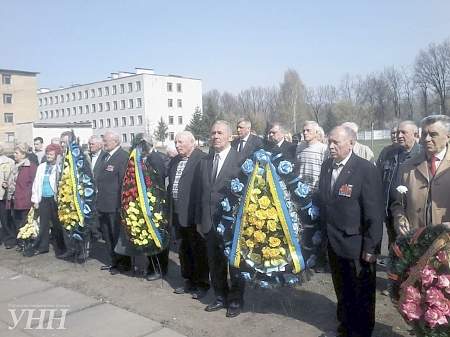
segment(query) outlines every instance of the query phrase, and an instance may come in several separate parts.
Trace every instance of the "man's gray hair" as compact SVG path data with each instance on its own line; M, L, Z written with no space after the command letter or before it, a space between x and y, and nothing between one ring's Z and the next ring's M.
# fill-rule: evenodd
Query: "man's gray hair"
M320 126L316 121L308 120L304 122L304 126L308 125L313 126L316 132L320 132L319 131Z
M357 124L353 122L346 122L342 123L342 126L347 127L353 130L356 135L357 135L359 128Z
M239 118L237 122L237 125L241 124L242 123L243 123L245 127L250 128L251 128L251 121L247 118Z
M182 131L178 133L177 133L175 137L175 139L182 137L187 139L191 141L191 143L195 143L195 138L193 134L189 131Z
M101 137L97 135L93 135L89 137L89 142L92 142L96 144L100 143L104 142L103 141L102 137Z
M401 121L398 125L399 128L401 124L402 125L407 125L411 126L414 130L415 133L419 132L418 131L418 127L417 125L414 121L410 120L404 120L406 121ZM397 129L398 131L398 128Z
M219 124L223 125L225 126L227 130L229 135L231 136L233 133L231 126L229 122L224 120L219 120L215 121L211 128L216 125Z
M287 129L282 123L278 122L272 122L270 125L270 129L275 128L273 127L278 126L280 130L283 134L286 134L287 133Z
M334 128L333 128L332 132L336 130L342 129L345 133L351 140L356 141L357 137L357 135L355 131L350 127L347 126L343 124L338 126L337 126Z
M442 123L442 124L446 129L448 134L449 132L450 134L450 117L446 115L431 115L422 119L421 123L421 127L427 126L438 122Z
M119 133L116 132L111 130L109 130L105 132L104 137L109 136L119 144L121 144L121 138L119 134Z

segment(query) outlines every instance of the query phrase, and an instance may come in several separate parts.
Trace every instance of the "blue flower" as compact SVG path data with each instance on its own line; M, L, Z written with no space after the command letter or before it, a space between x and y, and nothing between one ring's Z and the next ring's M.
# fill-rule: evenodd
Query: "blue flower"
M252 160L251 159L247 159L242 165L241 168L243 172L247 175L250 175L252 172L254 168L254 164Z
M264 150L262 149L255 152L254 155L255 160L257 160L262 166L270 161L270 154Z
M299 278L291 274L287 274L283 275L284 280L286 284L291 285L291 286L294 285L300 281Z
M233 193L239 193L243 190L244 184L240 182L241 181L237 178L233 179L232 178L231 185L231 189Z
M251 280L251 276L249 272L241 272L241 275L244 280L249 281Z
M221 205L222 207L225 212L230 212L231 210L231 208L228 198L226 198L222 200Z
M320 231L316 231L312 237L312 241L313 245L318 246L322 241L322 233Z
M294 193L300 197L300 198L304 198L310 193L310 189L309 185L305 184L301 182L298 182L297 187L294 192L296 192Z
M313 205L308 209L308 214L311 218L311 220L314 220L318 218L319 214L319 208L317 206Z
M271 288L270 284L266 281L260 281L259 284L260 287L266 289L267 289Z
M221 223L219 223L216 229L216 230L219 235L223 236L225 229L224 225Z
M293 170L293 166L291 162L284 160L280 162L278 166L278 172L285 175L291 173Z
M229 247L226 247L224 250L224 254L227 258L229 256L230 252L231 251Z
M313 255L310 256L307 261L306 264L308 268L313 268L316 264L317 260L317 256L313 254Z

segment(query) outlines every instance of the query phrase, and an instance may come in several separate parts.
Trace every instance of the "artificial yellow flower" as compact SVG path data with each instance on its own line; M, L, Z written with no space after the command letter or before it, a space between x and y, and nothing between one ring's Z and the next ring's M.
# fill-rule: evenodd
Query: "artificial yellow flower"
M258 199L258 203L261 208L263 209L267 209L271 204L271 203L270 199L266 196L262 196L262 197Z
M271 207L267 209L267 217L270 219L274 220L278 220L278 216L277 211L275 207Z
M267 212L264 210L260 209L255 212L255 215L258 219L263 220L267 218Z
M265 241L266 235L265 233L259 230L255 231L254 235L255 241L259 243L263 243Z
M249 239L245 241L246 246L251 249L253 249L255 245L255 242L253 240Z
M255 253L251 253L249 256L252 261L258 264L260 264L262 261L262 256L259 254Z
M250 203L247 207L247 211L250 213L254 213L257 209L258 207L256 203Z
M254 227L251 226L247 227L244 231L244 235L247 236L252 236L255 230L254 231Z
M257 220L255 223L255 227L260 230L262 230L264 228L265 222L264 220Z
M277 230L277 223L273 220L268 220L267 223L268 230L273 232Z
M154 213L154 216L157 221L158 221L162 220L162 216L161 213Z
M268 242L269 242L269 246L273 248L277 247L281 244L281 240L279 238L273 237L269 237Z

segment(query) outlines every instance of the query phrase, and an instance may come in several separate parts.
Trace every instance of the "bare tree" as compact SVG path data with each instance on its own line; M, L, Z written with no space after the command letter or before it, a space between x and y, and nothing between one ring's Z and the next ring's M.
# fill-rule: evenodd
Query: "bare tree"
M284 75L284 80L280 86L280 96L282 112L280 118L283 122L292 123L294 133L297 133L297 122L306 117L305 92L305 87L296 70L288 69Z
M392 102L394 110L394 115L396 118L400 118L401 112L401 90L403 85L402 80L402 74L394 66L388 67L390 68L385 68L384 72L384 76L389 87L390 91L390 95Z
M414 120L415 93L416 91L417 86L414 80L414 78L409 69L403 66L402 71L402 79L404 98L408 113L408 119L410 120Z

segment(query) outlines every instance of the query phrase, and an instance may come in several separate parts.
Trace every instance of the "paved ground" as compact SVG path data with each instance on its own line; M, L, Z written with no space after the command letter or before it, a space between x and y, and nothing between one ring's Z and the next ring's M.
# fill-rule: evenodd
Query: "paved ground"
M296 336L315 337L335 329L335 298L329 274L318 274L301 287L277 290L246 289L244 313L232 319L225 318L225 310L207 314L203 309L212 298L211 292L202 302L191 299L188 295L174 295L173 288L182 284L178 272L178 261L175 254L171 253L171 262L166 280L150 282L126 275L112 275L99 269L102 263L95 258L82 265L75 264L55 259L52 253L33 257L23 257L13 250L6 250L2 247L0 251L0 336L78 336L82 337L97 336L119 337L148 336L156 337L185 335L191 337L211 336L218 337L263 337L267 336L288 337ZM13 325L10 309L43 304L57 305L70 311L65 320L67 330L8 330L8 325ZM388 299L377 293L377 320L374 337L404 337L409 335L408 328ZM380 291L385 288L385 272L380 271L378 281ZM18 323L21 328L26 327L24 319Z

